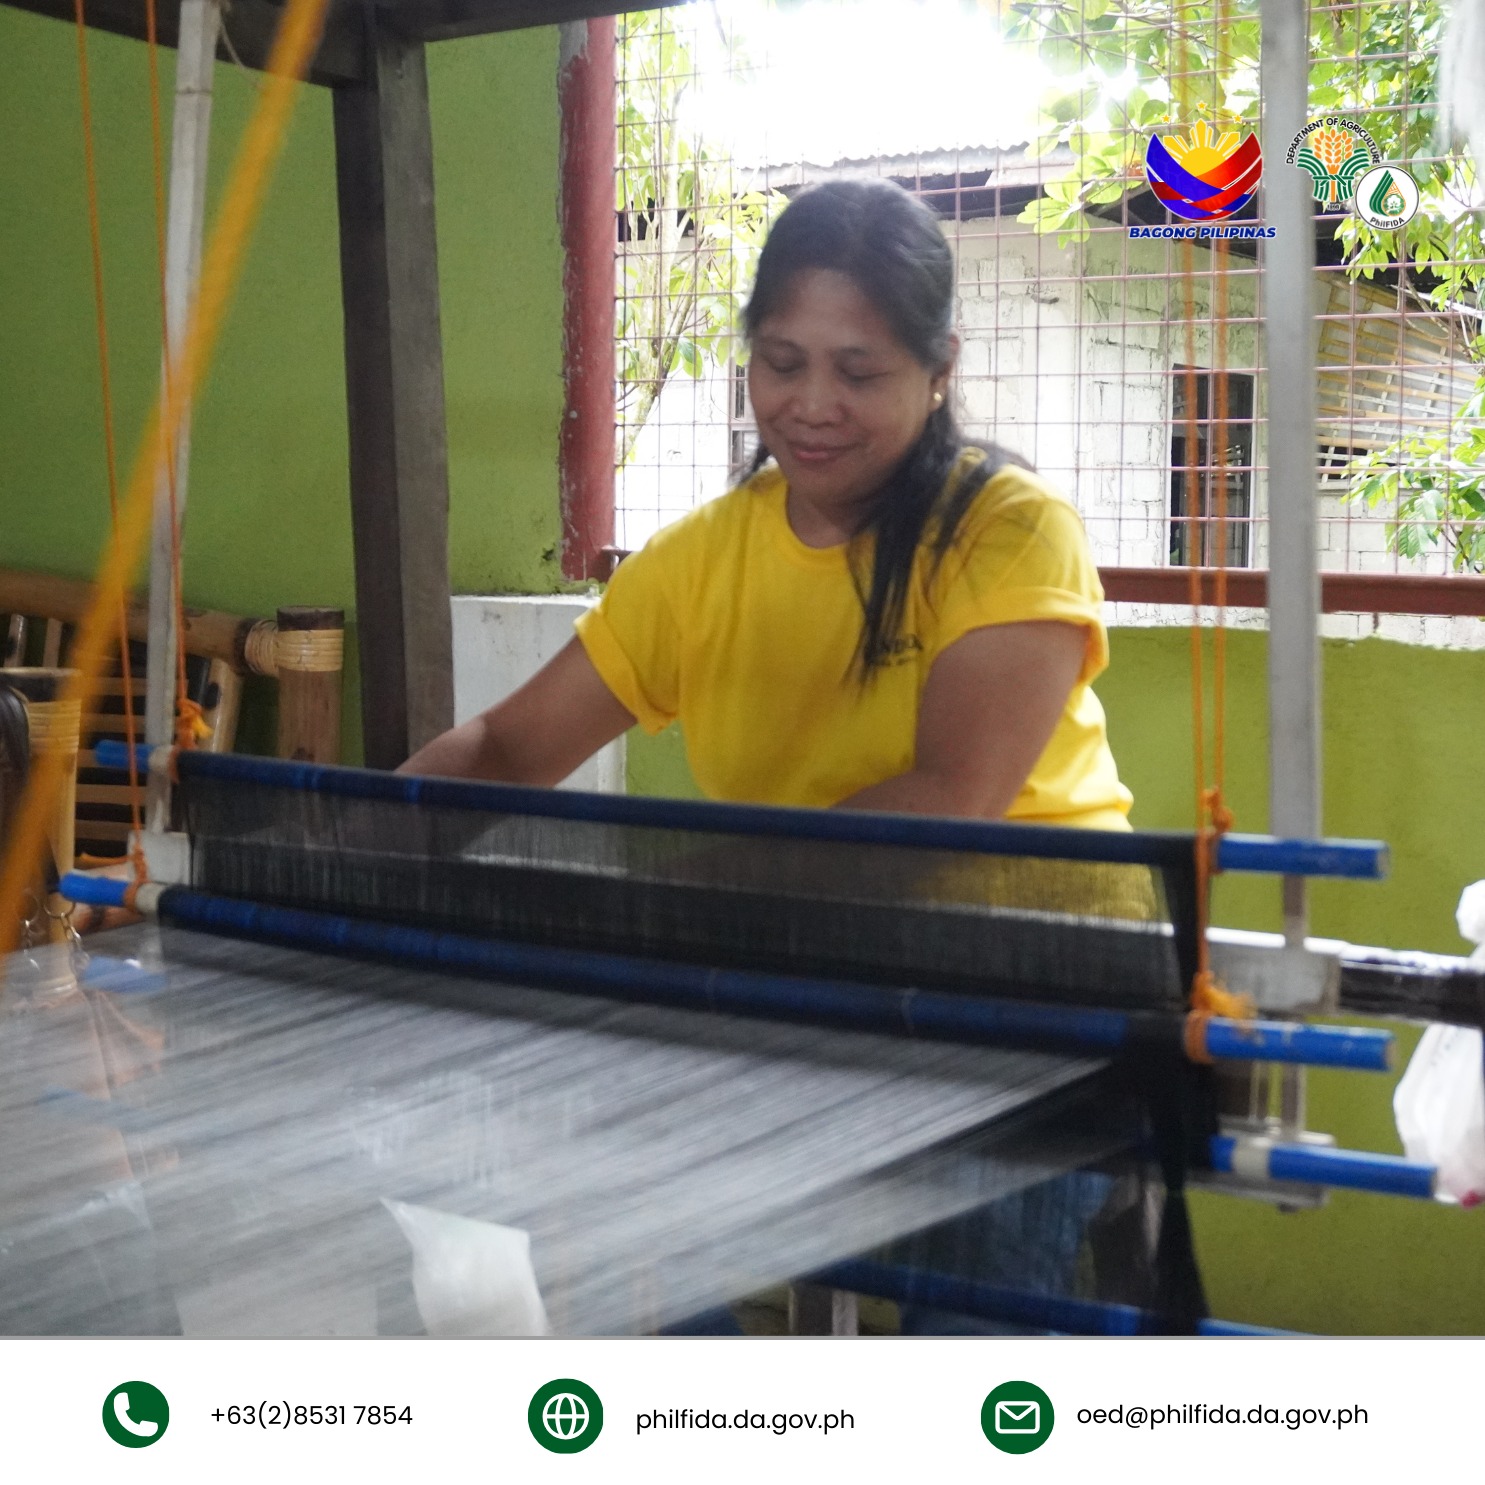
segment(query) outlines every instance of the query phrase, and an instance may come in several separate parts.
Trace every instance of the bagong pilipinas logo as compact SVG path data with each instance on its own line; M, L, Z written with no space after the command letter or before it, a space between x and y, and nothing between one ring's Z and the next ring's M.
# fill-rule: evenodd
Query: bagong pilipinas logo
M1256 135L1250 131L1244 139L1233 129L1220 133L1205 119L1193 125L1186 136L1151 137L1146 152L1146 177L1155 196L1175 215L1189 221L1217 221L1234 215L1250 203L1262 173L1262 155Z
M1306 171L1312 178L1312 195L1327 209L1343 208L1353 200L1359 180L1381 159L1375 138L1353 120L1335 115L1310 121L1292 140L1286 153L1286 162Z

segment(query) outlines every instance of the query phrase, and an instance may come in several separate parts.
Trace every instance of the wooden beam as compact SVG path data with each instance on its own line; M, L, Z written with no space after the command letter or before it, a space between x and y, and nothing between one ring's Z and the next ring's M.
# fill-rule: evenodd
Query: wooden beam
M630 10L656 9L675 0L626 0L622 6L611 0L383 0L365 6L383 33L408 41L429 42L591 19ZM363 7L354 0L332 0L322 41L309 73L309 81L333 87L370 81L369 65L361 46ZM233 0L224 20L225 38L218 47L218 59L263 68L283 6L270 0ZM147 39L144 0L87 0L87 17L90 27L138 40ZM0 0L18 8L70 22L74 19L73 0ZM176 46L180 0L158 0L157 36L163 45Z
M612 0L383 0L376 10L382 24L402 37L428 42L599 18L627 11L659 8L676 0L627 0L620 6Z
M322 39L308 76L311 82L332 86L359 81L364 75L360 22L351 0L332 0ZM260 69L265 65L283 6L268 0L233 0L216 53L220 61L240 60L246 66ZM141 41L147 38L146 12L143 0L86 0L86 18L91 28ZM157 33L160 43L174 48L178 40L180 0L157 0ZM20 9L74 23L74 0L0 0Z
M340 763L342 667L344 613L340 608L298 607L279 608L277 615L278 634L275 649L278 678L277 757L326 764Z
M448 562L448 480L431 133L423 44L377 33L368 41L369 82L334 91L352 505L365 759L370 767L392 768L453 722L452 643Z
M0 615L23 615L46 618L61 624L79 624L92 603L95 591L91 582L25 570L0 568ZM188 653L226 662L239 672L255 669L246 656L250 637L263 620L189 607L185 611L185 646ZM148 609L146 595L136 594L129 597L128 626L131 639L145 641L148 634Z
M1326 613L1390 613L1412 615L1485 617L1485 577L1327 571L1321 573L1321 610ZM1099 570L1107 601L1183 606L1189 602L1190 569L1185 567L1106 567ZM1268 607L1268 571L1244 568L1227 570L1227 606L1261 608ZM1209 605L1216 604L1216 569L1200 569L1202 602Z

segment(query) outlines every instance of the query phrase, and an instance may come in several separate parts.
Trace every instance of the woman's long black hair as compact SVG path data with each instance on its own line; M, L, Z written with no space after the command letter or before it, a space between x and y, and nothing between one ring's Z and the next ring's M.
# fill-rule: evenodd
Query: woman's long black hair
M785 301L796 273L812 267L847 275L887 321L897 338L926 369L937 374L950 363L953 330L955 267L950 248L931 210L889 180L835 181L810 188L795 198L774 224L760 256L754 288L742 318L749 339ZM852 570L863 609L863 629L856 660L863 683L898 652L907 595L918 550L926 541L935 566L953 545L969 507L988 479L1006 462L1024 462L994 446L978 445L988 456L949 487L949 476L967 443L947 401L932 412L918 440L867 503L852 547L863 551L865 538L875 538L869 578L853 557ZM754 472L771 457L761 442L751 466Z

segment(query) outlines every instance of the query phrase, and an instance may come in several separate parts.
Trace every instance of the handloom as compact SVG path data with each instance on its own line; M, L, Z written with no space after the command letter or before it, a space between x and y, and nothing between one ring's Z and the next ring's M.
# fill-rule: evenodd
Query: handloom
M1002 1198L1030 1203L1041 1229L1030 1246L1004 1245L964 1281L1058 1302L1115 1299L1159 1329L1198 1329L1205 1314L1180 1192L1189 1169L1213 1163L1217 1125L1206 1072L1189 1061L1185 987L1192 935L1192 839L668 803L456 784L202 754L179 754L178 802L190 845L185 884L150 888L162 925L117 933L78 977L60 960L12 964L0 1034L0 1128L15 1159L0 1208L0 1329L9 1331L380 1332L433 1328L514 1329L506 1302L439 1299L438 1253L490 1273L528 1267L547 1325L571 1334L654 1330L746 1293L875 1251L873 1274L937 1267L934 1225ZM1288 1026L1274 1054L1375 1066L1380 1035ZM1267 1034L1255 1023L1227 1031L1251 1052Z
M1176 1055L1175 1028L1183 1021L1184 976L1170 982L1141 963L1141 955L1160 961L1161 971L1173 963L1183 972L1193 946L1201 941L1166 873L1145 860L1151 904L1129 897L1123 886L1107 895L1088 892L1086 880L1047 898L1048 872L1020 867L1010 869L1015 882L1003 895L1005 870L999 865L969 871L995 887L978 899L967 882L950 891L941 880L927 887L909 862L906 882L893 884L895 868L882 861L875 894L825 893L826 906L816 906L817 892L800 894L792 890L798 881L819 888L816 870L808 862L794 871L786 850L761 853L743 884L713 881L703 861L689 860L684 870L668 875L651 871L641 850L638 860L625 843L611 862L600 852L582 855L582 891L565 898L553 864L543 853L526 860L520 851L482 855L461 833L449 849L427 855L448 870L426 896L411 860L418 852L393 850L399 826L368 848L352 830L348 849L341 851L337 823L323 839L318 860L311 850L294 868L293 879L276 883L270 874L276 850L253 862L252 841L238 838L246 866L242 868L245 885L256 877L262 901L223 895L236 865L202 834L202 847L227 874L204 892L173 888L159 897L166 921L210 921L219 930L231 922L239 934L333 947L416 964L422 960L458 969L464 975L495 975L499 982L539 979L545 984L749 1011L893 1025L897 1031L952 1040L991 1040L1006 1037L1032 1043L1055 1043L1061 1050L1053 1060L1070 1065L1072 1049L1125 1054L1124 1075L1130 1071L1129 1051L1157 1052L1156 1065L1176 1073L1170 1080L1152 1076L1149 1064L1142 1068L1145 1097L1130 1094L1127 1075L1122 1090L1145 1124L1156 1123L1148 1092L1177 1085L1180 1096L1163 1111L1164 1135L1156 1140L1169 1178L1183 1158L1240 1164L1251 1178L1290 1170L1305 1152L1201 1142L1211 1107L1196 1080L1168 1060ZM431 152L425 149L426 127L399 130L423 152L404 152L398 169L383 173L388 193L342 192L342 237L348 308L361 302L357 295L368 279L383 294L388 281L396 303L394 315L346 313L357 334L347 346L352 394L352 468L370 476L353 481L359 492L376 492L369 522L364 509L357 513L368 534L388 519L402 533L402 542L364 544L376 554L367 570L383 562L399 575L382 585L364 585L360 605L364 634L390 629L365 646L404 656L409 695L437 697L438 687L423 682L449 659L421 620L413 627L417 607L406 601L401 573L418 571L424 580L439 571L447 545L438 477L425 475L442 467L442 420L423 397L392 397L385 407L374 397L368 405L357 404L367 386L438 388L438 333L400 338L396 348L384 343L387 332L377 327L417 323L437 297L420 298L436 280L432 230ZM1269 465L1272 490L1306 492L1304 498L1272 500L1273 653L1283 658L1270 684L1274 719L1274 828L1301 835L1318 833L1318 688L1315 682L1315 594L1313 584L1316 508L1313 494L1313 367L1307 337L1282 334L1273 337L1267 359L1271 405L1282 412L1271 423ZM288 90L284 80L306 69L314 52L317 0L293 0L236 181L226 192L228 223L208 255L205 289L185 324L173 327L168 361L179 369L173 395L162 397L156 420L167 435L144 437L146 453L130 485L100 588L117 597L142 536L144 507L152 484L158 492L170 485L160 474L153 450L169 447L203 371L274 140L281 133ZM7 996L7 1031L12 1037L27 1015L42 1013L37 1027L80 995L101 1023L118 1014L120 1005L164 1004L178 989L188 1002L190 943L179 929L167 926L157 946L124 942L120 966L106 966L99 958L82 972L80 983L68 987L70 969L38 964L10 968L11 989L34 977L32 990ZM403 117L426 118L426 96L416 96L423 84L417 17L399 16L395 39L390 32L375 37L379 56L389 45L401 49L396 67L383 67L374 87L361 74L357 58L369 55L361 13L331 17L330 39L318 54L318 79L342 85L337 107L349 98L368 121L387 108ZM185 1170L191 1156L215 1142L247 1150L251 1167L251 1126L184 1120L180 1125L169 1125L168 1110L151 1103L179 1144L151 1145L148 1137L160 1124L133 1124L122 1098L102 1099L91 1127L135 1144L130 1169L138 1183L109 1189L121 1193L117 1209L155 1220L138 1229L165 1235L164 1197L152 1189L173 1168ZM1291 34L1303 21L1279 0L1264 0L1265 133L1288 138L1304 122L1303 32ZM1271 183L1275 217L1288 222L1279 237L1293 247L1274 259L1265 302L1272 323L1288 327L1310 317L1306 299L1310 210L1303 193L1289 190L1279 176ZM1322 1055L1340 1060L1377 1052L1375 1040L1292 1033L1291 1046L1278 1033L1213 1021L1186 1021L1197 1050L1215 1054L1214 1041L1226 1039L1228 1050L1288 1056ZM1479 1004L1455 965L1434 965L1413 974L1414 966L1374 963L1363 971L1360 981L1381 1007L1406 1008L1410 987L1426 978L1435 999L1454 1014L1470 1015ZM232 1191L226 1216L216 1215L217 1226L177 1229L168 1262L211 1264L212 1235L231 1219L271 1205L258 1186ZM365 688L369 736L376 742L382 716L403 715L398 693L385 683L385 671L367 667ZM337 128L337 145L342 150L345 178L356 180L367 165L364 154L383 145L377 128ZM189 1040L166 1021L159 1069L125 1059L124 1070L139 1072L126 1090L144 1096L153 1080L169 1083L168 1068L174 1062L172 1037ZM228 1061L205 1073L214 1111L235 1109L240 1097L235 1067ZM719 889L724 897L754 896L711 961L709 937L718 920L726 924L727 910L708 903ZM624 967L607 938L637 913L644 953ZM428 1017L446 1007L399 1007L400 1021L382 1035L414 1044ZM401 975L377 992L441 998L456 982L426 976L421 992L408 989L421 971ZM388 280L381 254L391 236L385 224L425 223L427 231L398 237L402 268ZM316 962L296 965L280 987L287 998L316 995ZM324 1036L322 1051L328 1072L336 1068L333 1032L339 1016L308 1017L305 1033ZM101 602L85 626L82 650L97 660L111 600ZM79 1090L61 1083L36 1108L61 1116L86 1111L71 1095ZM1294 946L1305 934L1302 891L1286 891L1286 925ZM245 979L272 957L268 951L240 948L231 956L234 971ZM484 991L479 1014L499 1021L517 991ZM168 988L122 1000L128 984L158 971ZM548 1255L535 1254L547 1294L562 1289ZM1222 538L1226 481L1216 480L1219 565L1227 544ZM291 1252L319 1229L296 1229L292 1224L279 1230ZM100 1065L103 1091L120 1087L120 1069L112 1061ZM230 1263L215 1270L208 1288L219 1296L230 1284ZM180 582L155 582L157 608L167 609L172 585L178 599ZM451 925L445 918L450 900L468 902L468 919ZM1333 957L1343 997L1353 967L1342 953ZM645 1308L643 1324L660 1323L674 1310L666 1303ZM698 1098L698 1115L707 1120L725 1119L728 1111ZM1219 348L1216 404L1225 408L1225 355ZM426 457L394 459L395 469L386 465L386 449L420 449ZM724 853L746 854L727 839L720 818L714 847ZM169 674L169 645L152 643L152 659ZM287 1060L296 1067L314 1053L290 1037L294 1052ZM1288 874L1294 886L1301 874L1292 857L1271 864ZM28 867L34 821L22 832L26 847L14 855ZM396 440L387 440L382 413L401 419ZM209 78L213 31L204 32L203 71ZM1121 1132L1121 1145L1140 1151L1141 1131ZM581 7L546 7L543 19L564 18ZM771 1275L785 1272L790 1261L781 1256L762 1265ZM1027 1096L1026 1113L1039 1116L1046 1094ZM782 1231L786 1224L767 1224L758 1252ZM676 1008L667 1014L666 1026L681 1025L691 1010ZM975 957L981 945L1001 945L983 967ZM1194 469L1186 472L1186 508L1193 508ZM269 1016L245 1037L250 1048L259 1033L268 1036ZM478 1189L488 1167L476 1160L470 1183ZM1172 1138L1172 1114L1195 1138ZM1214 444L1224 447L1223 412L1215 419ZM704 1017L708 1030L727 1024L716 1010ZM939 1214L929 1203L913 1215L923 1222ZM405 757L406 747L379 748L382 757ZM14 1105L17 1121L35 1112L31 1103ZM1121 937L1110 925L1131 920L1137 926ZM112 26L139 26L138 18L114 16ZM167 1294L182 1293L175 1275L166 1275ZM790 956L795 947L818 957L796 963ZM1084 970L1104 970L1101 980L1078 981ZM178 531L178 511L156 528ZM341 1053L360 1054L363 1045L358 1035ZM746 1035L761 1036L766 1022L754 1019ZM493 927L520 940L482 937ZM307 1014L302 1007L289 1008L291 1026ZM806 983L801 968L832 984ZM182 23L183 76L187 73L185 23ZM1225 332L1225 313L1217 316L1218 344ZM745 1148L748 1125L744 1121L735 1132ZM8 901L5 874L0 873L0 901ZM1187 396L1188 417L1195 419L1196 396ZM1188 1302L1180 1323L1191 1324L1194 1310ZM116 1281L106 1266L101 1270L106 1288ZM1186 87L1189 69L1177 68L1177 80ZM155 554L169 553L170 541L157 542ZM151 969L145 960L163 953L163 962ZM1138 947L1124 959L1124 946L1133 938ZM791 1038L807 1035L797 1025L788 1028ZM282 1272L286 1261L276 1253L274 1271ZM565 934L564 911L577 932ZM184 1301L173 1301L183 1325ZM338 1164L327 1176L345 1180ZM1231 48L1218 45L1216 54L1231 57ZM1198 760L1198 788L1207 780ZM983 922L999 908L993 929ZM1100 954L1098 944L1114 950L1110 958ZM1052 948L1035 953L1038 938ZM166 733L152 729L150 736L160 742ZM96 663L81 667L96 678ZM402 861L377 862L377 853ZM499 1203L475 1204L484 1213ZM941 869L952 877L959 862ZM602 440L601 420L590 420ZM0 934L11 927L0 914ZM780 962L791 966L788 976L777 969ZM1321 1151L1309 1158L1325 1167ZM889 1056L903 1055L895 1042ZM100 1049L111 1044L100 1032ZM381 359L393 370L386 379ZM593 1319L572 1320L579 1328ZM252 1068L244 1076L272 1069Z

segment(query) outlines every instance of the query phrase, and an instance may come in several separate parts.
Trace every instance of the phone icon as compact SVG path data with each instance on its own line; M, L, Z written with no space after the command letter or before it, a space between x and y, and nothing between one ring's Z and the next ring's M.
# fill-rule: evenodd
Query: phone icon
M159 1424L149 1419L137 1423L129 1416L129 1397L127 1392L121 1391L113 1396L113 1407L115 1418L120 1426L135 1436L146 1439L154 1437L159 1431Z
M151 1384L135 1380L117 1385L105 1398L102 1411L102 1419L105 1430L113 1441L125 1447L136 1448L149 1447L163 1437L169 1422L169 1405L163 1393Z

